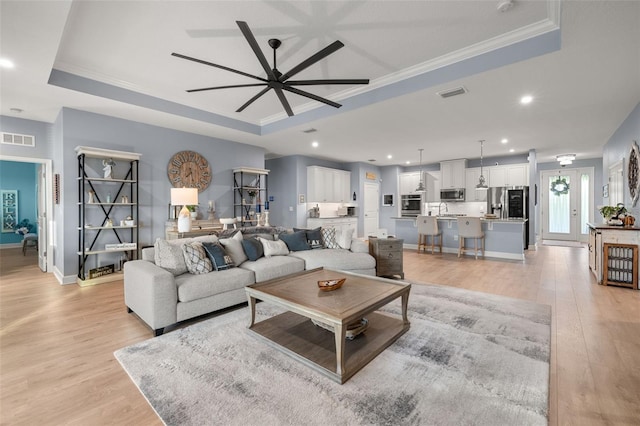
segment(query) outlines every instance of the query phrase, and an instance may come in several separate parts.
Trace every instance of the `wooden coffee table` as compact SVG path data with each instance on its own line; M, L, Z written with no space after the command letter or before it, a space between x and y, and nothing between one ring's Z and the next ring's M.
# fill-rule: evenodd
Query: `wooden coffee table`
M403 282L319 268L246 287L251 317L249 328L272 346L339 383L345 382L409 329L410 325L407 316L407 305L411 285ZM286 312L256 323L255 318L256 299L286 308ZM375 311L398 297L402 297L402 318ZM348 325L363 319L368 319L368 329L352 340L345 340ZM327 292L319 290L317 281L346 277L344 285L339 289ZM323 323L334 332L314 324L312 320Z

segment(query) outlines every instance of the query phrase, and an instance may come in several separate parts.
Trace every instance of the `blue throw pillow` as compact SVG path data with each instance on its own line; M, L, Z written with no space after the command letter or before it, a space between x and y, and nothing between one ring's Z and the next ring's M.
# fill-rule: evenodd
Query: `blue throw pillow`
M297 251L310 250L311 248L308 243L307 240L306 232L302 231L296 232L290 234L284 233L279 234L279 239L284 241L290 251Z
M216 243L206 242L202 244L207 254L213 265L213 269L217 271L224 270L234 267L235 265L232 259L226 252L220 244Z
M308 244L313 248L323 248L323 243L321 231L321 227L313 229L305 229L293 228L293 232L305 232Z
M244 238L241 243L244 251L250 261L255 261L264 255L263 247L261 242L255 238Z

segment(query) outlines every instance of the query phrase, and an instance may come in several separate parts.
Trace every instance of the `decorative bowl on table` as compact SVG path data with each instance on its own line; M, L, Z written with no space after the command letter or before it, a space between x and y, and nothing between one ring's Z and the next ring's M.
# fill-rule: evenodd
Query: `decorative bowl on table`
M346 278L338 278L340 279L323 280L319 280L318 282L318 286L321 291L331 291L339 289L344 283L346 280Z

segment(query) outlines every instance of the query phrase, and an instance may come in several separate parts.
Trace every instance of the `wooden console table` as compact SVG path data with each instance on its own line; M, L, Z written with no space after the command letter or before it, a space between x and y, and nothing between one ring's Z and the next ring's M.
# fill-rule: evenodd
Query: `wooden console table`
M215 232L223 229L222 225L218 221L206 220L197 220L192 222L192 230L189 232L177 232L176 221L167 221L165 228L165 238L168 240L183 238L190 238L200 236L213 234Z
M640 244L640 227L627 227L588 223L590 229L589 244L589 266L599 284L620 286L638 290L638 273L640 266L638 251Z

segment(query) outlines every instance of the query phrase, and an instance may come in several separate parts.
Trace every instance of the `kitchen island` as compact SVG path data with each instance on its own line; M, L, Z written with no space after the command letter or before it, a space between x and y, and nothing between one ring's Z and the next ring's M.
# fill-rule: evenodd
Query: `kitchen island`
M485 235L485 256L489 257L516 260L524 260L524 251L526 247L526 233L527 219L488 219L482 218L482 228ZM458 239L457 218L452 216L439 216L437 219L439 228L442 233L442 248L444 253L458 253ZM395 217L396 223L395 236L404 240L404 248L417 248L418 240L417 224L415 218ZM471 252L466 255L473 255Z

